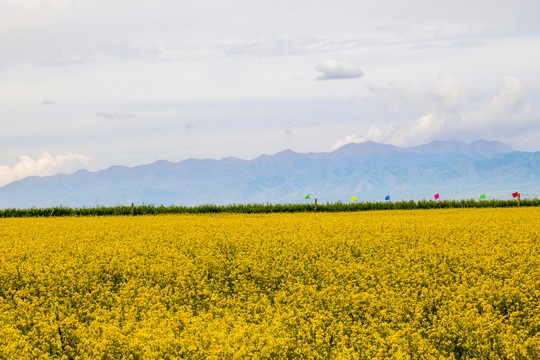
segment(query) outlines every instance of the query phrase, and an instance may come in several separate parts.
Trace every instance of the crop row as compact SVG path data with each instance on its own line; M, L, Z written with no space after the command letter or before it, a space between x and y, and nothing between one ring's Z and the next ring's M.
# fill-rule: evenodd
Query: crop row
M0 218L17 217L48 217L71 216L149 215L170 214L201 214L224 213L243 213L248 214L314 212L348 212L380 210L404 210L466 208L495 208L518 207L517 200L471 200L447 200L437 201L431 200L388 202L353 202L349 203L337 202L329 202L315 206L314 203L280 204L245 204L182 206L157 206L149 205L125 206L103 207L73 208L60 206L51 208L5 209L0 209ZM522 199L519 205L525 207L540 206L540 198Z

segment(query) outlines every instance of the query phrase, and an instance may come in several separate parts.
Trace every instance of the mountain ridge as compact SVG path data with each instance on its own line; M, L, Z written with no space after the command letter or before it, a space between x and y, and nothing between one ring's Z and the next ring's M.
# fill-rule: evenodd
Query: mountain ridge
M469 144L455 141L438 141L410 148L401 148L396 146L371 142L347 144L331 152L313 153L298 153L289 149L270 155L263 154L251 160L228 157L221 159L188 159L177 162L161 160L132 167L117 165L94 172L82 169L70 175L60 174L44 177L29 177L0 187L0 208L48 207L61 205L73 207L112 206L132 203L154 205L187 205L301 201L308 192L323 200L345 200L355 193L359 201L381 200L390 193L393 199L419 199L431 197L436 191L448 197L458 197L499 188L518 188L536 194L540 183L540 152L517 152L501 142L479 140Z

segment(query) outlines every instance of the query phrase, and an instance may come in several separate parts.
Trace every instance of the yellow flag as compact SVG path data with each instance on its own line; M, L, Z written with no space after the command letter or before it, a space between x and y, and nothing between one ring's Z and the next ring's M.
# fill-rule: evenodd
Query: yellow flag
M354 196L356 195L352 196L351 201L355 201L356 200L356 196Z

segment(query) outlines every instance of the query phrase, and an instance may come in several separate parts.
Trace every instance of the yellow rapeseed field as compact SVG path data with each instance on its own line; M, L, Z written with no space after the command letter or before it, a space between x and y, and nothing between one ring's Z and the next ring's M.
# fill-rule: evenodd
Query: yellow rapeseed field
M505 209L472 209L245 215L234 214L0 219L0 359L234 359L238 358L385 359L540 359L540 208L509 208Z

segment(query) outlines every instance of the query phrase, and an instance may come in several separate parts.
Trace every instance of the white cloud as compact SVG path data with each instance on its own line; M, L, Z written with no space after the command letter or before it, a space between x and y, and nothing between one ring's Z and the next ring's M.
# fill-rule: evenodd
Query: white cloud
M436 140L443 136L445 132L444 128L445 118L438 118L432 112L418 117L413 125L400 134L393 137L393 141L399 144L407 144L408 139L414 139L415 143L421 144L428 143L434 140Z
M458 81L454 78L450 76L442 74L444 75L440 75L439 80L430 84L429 89L432 96L434 96L436 100L441 107L446 110L455 110L460 104L464 99L466 95L465 91L460 85Z
M429 113L418 118L416 122L409 132L412 134L416 134L421 133L429 129L432 124L434 119L434 115L430 113Z
M395 81L385 86L370 84L366 85L367 89L384 101L385 105L389 106L394 111L400 111L412 107L423 106L426 100L422 98L412 86L406 83L398 82Z
M364 136L358 137L355 133L348 135L343 139L339 140L331 146L331 149L334 150L349 143L360 143L368 141L372 141L381 143L385 143L389 139L395 134L397 130L394 124L392 124L384 130L378 127L372 125Z
M507 76L502 78L503 89L497 94L479 99L468 94L467 90L461 87L457 79L447 75L440 75L438 81L434 81L420 89L415 88L405 83L392 82L386 86L367 85L368 89L383 100L386 105L397 111L411 110L423 113L432 113L436 117L455 118L452 124L462 121L467 124L474 122L504 123L514 114L518 113L518 108L528 103L530 92L517 77Z
M323 74L316 78L316 80L327 80L348 79L359 78L363 76L363 72L357 67L347 62L340 63L336 61L332 60L326 60L315 68L319 72Z
M418 117L414 120L398 124L394 123L374 125L371 125L365 135L359 137L354 134L349 135L335 143L330 149L334 150L348 143L360 143L368 141L372 141L380 143L388 143L400 146L414 144L422 144L427 143L437 138L440 127L444 120L436 118L434 114L430 113Z
M438 111L444 111L451 112L455 110L466 101L467 92L462 88L457 79L445 74L439 76L438 80L426 85L414 87L407 83L394 81L385 86L370 84L367 85L368 90L379 97L389 106L395 111L400 111L410 109L422 110L423 112Z
M0 187L11 182L19 180L29 176L46 176L55 174L60 172L69 173L77 170L83 167L89 162L90 158L89 156L71 153L64 155L51 156L48 152L43 152L37 160L34 160L29 157L24 155L19 157L20 161L12 167L4 165L0 167Z
M439 139L452 139L473 140L481 137L500 140L511 139L509 135L517 131L523 134L523 129L528 128L539 130L538 115L535 111L531 97L531 92L517 77L507 76L502 79L502 89L494 95L480 97L470 96L467 91L460 86L457 80L447 75L440 75L439 80L425 86L424 90L417 90L407 85L392 83L385 87L369 85L369 89L381 98L384 103L396 111L400 111L401 118L398 125L383 123L371 128L368 134L358 140L382 140L398 145L416 145ZM399 131L391 131L391 127Z
M136 115L127 113L111 113L99 112L101 113L96 113L96 116L104 119L108 121L121 120L126 119L130 119L136 117Z
M331 150L335 150L349 143L357 143L362 142L362 139L358 138L355 133L348 135L343 139L339 140L335 143L335 144L331 146Z
M518 108L525 103L528 97L528 93L519 79L511 76L502 78L503 88L501 92L484 101L476 112L477 118L481 121L486 122L491 124L505 122L518 112Z

